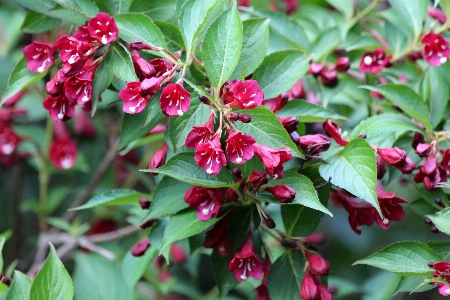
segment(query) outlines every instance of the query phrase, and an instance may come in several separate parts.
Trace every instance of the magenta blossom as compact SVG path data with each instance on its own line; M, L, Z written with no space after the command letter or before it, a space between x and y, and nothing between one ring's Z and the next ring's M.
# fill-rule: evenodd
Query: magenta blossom
M207 221L213 217L217 217L220 211L221 206L224 201L224 191L220 188L207 188L198 186L194 186L187 190L184 197L184 201L191 207L197 209L197 214L198 218L202 221Z
M55 97L49 96L44 100L42 104L44 108L50 112L50 115L53 120L58 122L65 121L69 119L74 115L76 102L72 100L68 99L63 95Z
M72 168L75 164L77 156L77 148L75 142L67 138L55 138L52 142L49 149L49 155L50 161L53 165L59 169L68 169Z
M213 136L214 132L214 126L213 122L214 116L212 113L204 125L200 126L194 126L187 136L185 143L185 145L189 148L195 148L200 144L210 141Z
M23 52L24 55L27 59L27 67L31 72L35 72L42 73L51 66L54 62L54 56L56 49L54 45L52 44L37 42L32 42L32 43L24 47Z
M264 98L264 93L259 88L258 82L255 80L247 80L243 82L237 79L230 87L230 92L232 92L234 101L229 105L234 106L243 109L249 109L254 108L261 105Z
M118 34L118 29L115 20L105 13L99 13L88 22L88 28L89 34L99 42L105 44L112 42Z
M231 213L229 213L220 220L206 233L206 237L203 245L207 248L214 248L219 255L223 257L227 256L231 252L232 246L229 231L228 229L231 216Z
M66 98L75 101L80 105L82 105L91 100L92 96L92 86L91 81L85 80L80 80L75 77L72 77L64 83L64 91Z
M275 150L267 146L255 143L253 146L255 150L256 155L262 162L265 167L266 172L273 178L284 178L282 163L289 161L292 157L290 153L290 149L286 147Z
M220 171L222 167L227 165L226 157L221 147L219 136L216 136L215 138L205 143L200 144L196 147L196 151L194 157L198 167L204 168L207 174L212 175L217 175Z
M439 66L447 61L450 54L450 48L448 43L443 36L438 34L433 33L429 33L423 37L422 42L424 46L424 57L426 61L430 64L434 66Z
M376 192L380 208L385 219L382 219L379 214L375 212L375 220L380 227L387 230L390 226L390 221L402 221L405 216L403 209L400 205L401 204L409 202L402 198L395 196L395 192L385 192L382 188L381 182L377 182Z
M251 146L257 141L251 136L238 131L234 132L229 131L229 136L226 142L226 152L228 159L232 162L236 164L244 164L248 160L252 158L254 154L254 148Z
M119 98L124 102L123 107L123 111L130 114L136 114L142 112L145 108L149 100L141 95L141 82L128 82L126 88L120 90L119 94Z
M16 150L17 146L21 140L21 139L12 129L10 125L4 124L0 124L0 155L10 155Z
M379 48L372 52L367 52L362 55L361 60L359 66L360 71L364 73L375 73L379 72L385 67L389 65L389 60L392 56L386 56L385 54L385 50L380 48Z
M160 104L161 108L164 112L170 116L180 116L184 114L189 109L190 105L190 93L186 91L182 85L178 84L170 84L163 88L160 98Z
M250 235L248 239L241 248L239 252L236 253L230 262L228 266L228 270L232 271L234 275L236 280L240 282L245 281L248 277L252 277L259 280L262 276L264 267L262 262L259 256L255 252Z

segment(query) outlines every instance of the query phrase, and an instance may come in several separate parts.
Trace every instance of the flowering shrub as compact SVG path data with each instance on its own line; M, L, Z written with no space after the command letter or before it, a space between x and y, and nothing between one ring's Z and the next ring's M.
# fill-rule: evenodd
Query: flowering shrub
M7 83L0 82L0 161L3 183L0 247L0 299L235 299L336 299L344 297L386 299L402 293L421 292L450 296L450 243L444 237L450 235L449 200L450 153L449 100L450 96L449 31L450 1L402 0L251 1L199 0L46 1L19 0L0 4L0 22L11 25L0 36L1 74L10 74Z

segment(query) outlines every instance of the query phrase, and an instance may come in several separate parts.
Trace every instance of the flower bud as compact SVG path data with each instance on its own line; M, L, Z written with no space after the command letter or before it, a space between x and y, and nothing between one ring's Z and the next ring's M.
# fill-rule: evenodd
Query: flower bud
M211 103L209 99L205 96L201 95L199 95L198 98L201 102L207 105L211 105Z
M247 181L249 183L250 183L255 191L257 190L263 185L268 183L267 174L266 172L256 171L258 170L253 170Z
M432 7L428 8L428 15L442 24L446 23L447 19L446 15L445 14L442 10L435 8L430 8Z
M350 67L350 63L351 65L350 59L347 57L340 57L337 61L335 65L335 67L336 71L341 72L346 72Z
M320 63L310 63L309 70L308 69L308 74L310 74L316 77L319 76L319 75L323 69L323 65Z
M275 113L279 111L285 106L289 99L289 94L285 92L284 92L280 94L279 94L276 99L276 103L274 108L273 108L272 112Z
M315 134L313 135L307 135L301 136L299 142L299 146L310 156L314 156L319 154L329 149L330 145L330 140L325 136L321 134Z
M230 115L227 116L227 119L231 122L237 122L235 121L239 120L240 115L238 113L232 112L231 111Z
M0 275L0 281L4 283L5 285L10 286L11 282L11 279L7 277L7 276L2 273Z
M388 164L393 165L397 164L401 162L406 159L406 151L402 150L397 147L393 147L395 148L377 148L378 153Z
M317 295L317 286L314 280L310 274L308 270L307 270L302 281L300 293L301 298L304 300L315 300Z
M420 143L425 143L424 135L419 132L415 132L414 135L412 143L412 146L415 150Z
M290 133L297 130L299 123L299 119L294 116L290 116L292 117L285 117L287 118L282 117L278 117L278 119L281 123L288 133Z
M320 276L328 276L329 270L329 262L322 257L311 253L309 251L305 251L306 256L312 271L313 275Z
M164 145L158 150L155 153L151 160L149 167L149 169L153 169L158 168L165 164L166 158L167 156L168 146L165 142Z
M299 134L295 131L292 132L288 134L290 135L292 141L297 145L300 143L300 138Z
M435 201L436 204L440 206L445 208L445 204L444 203L440 198L436 198Z
M251 119L251 115L247 114L240 114L239 116L239 120L243 123L250 123L252 118Z
M339 126L334 123L330 120L327 120L327 121L323 123L323 127L327 135L333 138L338 144L342 146L346 146L348 143L348 141L344 140L341 135Z
M320 72L320 74L322 83L326 86L332 87L336 86L338 82L337 71L335 70L329 70L325 69Z
M147 78L142 81L140 85L141 91L141 95L145 97L151 97L156 94L156 93L160 87L162 82L164 78L162 76L160 77L155 77Z
M377 175L377 179L382 179L385 174L387 170L385 164L385 163L382 157L381 156L377 156L376 159Z
M142 209L149 209L149 208L151 204L150 199L149 201L146 197L142 197L139 199L139 203Z
M233 177L237 179L242 178L242 173L240 169L238 168L233 168L232 171L232 175L235 176Z
M294 199L296 195L296 190L284 184L280 184L282 185L277 185L273 187L267 187L265 190L269 192L282 203L286 203L289 202Z
M424 143L419 143L415 149L415 153L420 157L427 157L431 154L432 148L431 144Z
M148 239L146 238L134 245L131 251L131 254L136 257L138 257L144 255L146 251L150 246L150 243Z
M140 225L138 226L142 229L145 229L149 228L153 226L157 220L158 219L149 219L145 221Z
M180 264L185 262L187 258L186 254L184 249L177 245L178 244L173 243L170 250L170 253L172 257L174 262Z

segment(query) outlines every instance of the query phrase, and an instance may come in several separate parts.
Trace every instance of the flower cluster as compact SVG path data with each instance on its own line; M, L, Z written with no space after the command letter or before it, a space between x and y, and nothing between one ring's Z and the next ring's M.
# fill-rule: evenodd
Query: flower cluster
M334 65L325 66L321 63L310 63L308 73L316 77L320 77L323 84L327 86L334 87L338 82L337 72L346 72L350 67L351 63L348 57L343 56L338 58L338 59Z

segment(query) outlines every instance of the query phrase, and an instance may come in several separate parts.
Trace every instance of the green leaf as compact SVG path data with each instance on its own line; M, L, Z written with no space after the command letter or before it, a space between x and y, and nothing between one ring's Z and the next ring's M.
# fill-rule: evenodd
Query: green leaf
M32 281L24 274L19 271L14 271L14 275L12 283L10 289L6 298L6 300L28 299L30 299L30 292L32 284Z
M299 299L299 292L301 288L301 284L303 277L304 260L301 253L289 251L275 261L270 270L267 286L271 299L275 300L290 299Z
M223 5L223 1L209 0L189 0L182 6L179 18L180 29L184 42L186 49L190 50L195 43L196 39L201 31L205 26L209 18L211 18L211 13L213 10L220 9Z
M321 176L326 180L331 179L331 183L341 188L370 203L381 213L376 194L376 162L374 152L368 143L363 139L355 139L346 146L343 151L335 156L330 157L325 164L320 165L319 170Z
M317 228L320 223L323 216L323 213L317 210L308 208L309 207L298 205L281 205L281 213L283 221L284 226L286 230L286 234L289 236L303 237L312 234Z
M267 99L273 98L279 95L280 93L288 91L307 71L309 67L310 56L303 55L303 52L296 50L286 50L284 51L276 52L266 57L262 63L254 73L252 79L257 80L259 84L260 89L264 91L264 98Z
M75 255L75 268L73 276L74 280L75 292L77 299L115 300L134 299L131 295L131 289L126 283L118 266L104 257L94 253L85 254L87 253L76 252Z
M323 122L329 119L336 120L345 120L346 118L327 109L317 105L308 102L303 100L292 100L287 103L280 112L277 113L277 116L282 117L296 116L300 122L304 123L308 123Z
M123 259L122 264L122 274L124 280L130 288L133 288L142 276L148 267L151 262L156 256L158 254L158 250L154 247L150 247L142 256L138 257L133 256L129 250Z
M95 0L101 11L105 11L109 13L110 15L115 16L119 14L125 13L128 11L133 0Z
M216 188L221 187L228 187L237 188L238 184L234 182L234 179L230 171L226 168L222 168L220 172L215 176L208 175L203 169L198 168L195 161L192 153L181 153L174 156L164 165L156 169L152 169L140 170L146 172L152 172L166 175L174 178L180 181L199 186Z
M6 240L6 237L5 236L1 236L0 239L0 272L2 272L3 268L4 261L3 260L3 253L2 255L4 245Z
M403 242L399 242L391 245L363 259L357 261L353 264L364 264L374 266L393 273L408 276L424 276L431 275L435 271L426 264L431 261L440 261L441 259L433 250L423 243L411 241L407 241Z
M211 255L211 262L213 270L214 277L219 291L219 299L227 299L226 296L230 290L236 286L239 282L235 278L232 272L229 271L228 268L229 261L232 259L232 255L230 254L226 257L221 257L215 250Z
M433 250L441 257L443 261L448 261L450 258L450 242L428 242L427 245L428 246Z
M109 70L117 77L127 82L131 82L138 81L134 68L130 54L127 50L122 44L118 43L114 43L110 50L109 50L108 54L106 58L106 64Z
M285 184L292 188L296 189L296 197L292 201L284 205L290 206L296 204L300 204L316 210L318 210L331 216L333 216L331 212L325 207L322 204L319 200L318 196L313 184L309 178L296 172L292 171L287 171L283 173L285 174L284 178L280 179L271 179L268 184L268 186L273 186L283 184Z
M147 195L137 192L133 190L125 189L115 189L95 196L89 200L86 204L73 209L71 210L78 210L96 207L101 206L114 205L118 205L137 204L141 197L148 197Z
M340 32L338 28L331 28L325 31L324 31L317 37L311 52L313 52L314 56L314 61L319 61L322 59L327 57L332 51L336 49L341 42L342 42Z
M384 84L386 85L372 86L361 86L361 88L365 88L379 93L386 97L389 100L400 107L403 111L411 117L422 123L427 129L431 129L431 126L429 118L429 110L424 101L412 88L407 85L403 84Z
M445 114L445 108L447 105L450 98L450 89L445 79L447 77L448 67L446 65L438 67L431 67L427 70L422 79L420 86L420 94L426 101L430 110L429 118L431 121L432 128L434 128L440 123L443 118Z
M448 207L433 215L427 215L427 216L440 231L448 235L450 235L450 207Z
M72 281L69 274L64 267L57 255L54 246L50 244L50 253L45 263L36 276L32 284L30 292L30 299L62 300L72 300L74 295L74 289Z
M251 115L252 119L250 123L246 123L236 122L235 124L236 128L246 134L248 134L255 138L256 142L267 146L274 149L278 149L286 146L292 150L292 155L302 158L304 156L293 142L287 132L276 117L270 110L263 106L260 106L250 110L235 110L239 113L245 113Z
M17 64L14 68L9 78L7 87L5 92L2 97L0 103L0 107L8 99L17 93L36 82L46 76L48 69L42 73L34 73L29 71L26 65L27 60L24 56Z
M191 186L187 184L170 177L164 177L158 185L154 193L152 202L150 208L149 213L146 218L158 218L165 215L170 215L189 207L187 203L184 201L184 197L186 190Z
M351 135L352 140L357 137L361 134L366 134L368 138L375 137L375 136L384 135L389 132L396 131L404 132L405 131L413 131L422 132L422 129L414 122L409 118L403 115L394 113L385 113L373 116L368 118L357 125Z
M245 77L253 73L263 61L267 51L269 43L269 27L270 19L251 19L243 21L243 40L241 52L237 66L229 79L239 79L244 69L245 69L244 76Z
M24 7L36 12L45 13L56 6L56 4L54 1L42 0L16 0L17 4L18 3Z
M107 67L107 63L101 62L96 71L92 84L92 90L93 88L92 97L92 109L91 113L92 117L95 114L98 104L99 99L108 86L109 86L114 78L114 75L109 71Z
M240 52L242 47L243 33L242 23L234 2L234 3L215 20L214 20L206 31L202 47L204 65L207 73L213 85L217 88L221 87L224 82L228 79L233 72L239 60Z
M344 15L346 19L350 19L352 17L353 13L354 5L355 5L354 0L326 0L327 2L337 10L344 14Z
M167 47L161 32L157 26L153 22L151 18L142 14L134 13L128 13L114 16L114 18L116 21L119 32L119 37L129 43L135 41L141 41L149 45L165 48Z
M392 51L394 55L399 55L405 50L408 45L409 39L408 41L408 36L405 32L405 31L399 28L391 22L387 20L385 20L385 29L386 41L388 42L389 46Z
M404 292L408 292L410 293L413 291L417 292L421 292L433 289L436 286L432 285L427 285L423 286L419 289L416 288L423 283L424 283L424 278L422 277L402 277L399 283L397 288L393 294L394 295L398 293Z
M167 225L164 232L162 252L168 246L177 241L190 237L199 233L205 230L216 223L221 218L212 218L206 221L202 221L198 218L197 213L194 209L189 209L172 216Z
M180 50L185 48L180 29L173 25L167 22L162 21L154 20L154 24L160 29L163 36L167 44L167 49L173 53Z
M30 33L42 33L47 31L55 27L61 23L61 20L47 16L43 14L32 11L29 11L26 16L21 28L23 32Z
M53 0L57 3L76 14L80 15L88 19L95 17L95 15L100 11L94 2L95 1L89 0L79 0L75 1L71 0Z
M209 106L204 104L198 100L198 96L194 94L191 100L191 105L188 111L181 116L174 118L170 118L169 123L169 136L173 146L175 152L184 145L188 134L193 128L193 126L200 126L204 124L207 120L209 116L211 111Z
M51 17L56 18L68 23L73 23L76 25L81 25L79 26L86 24L86 21L87 17L79 14L74 13L70 10L63 7L59 5L58 4L55 8L47 12L46 14Z
M428 1L424 0L408 1L410 0L390 0L389 2L392 7L396 12L398 17L399 15L409 26L413 28L415 38L421 35L422 29L422 23L426 16L427 10L427 5Z

